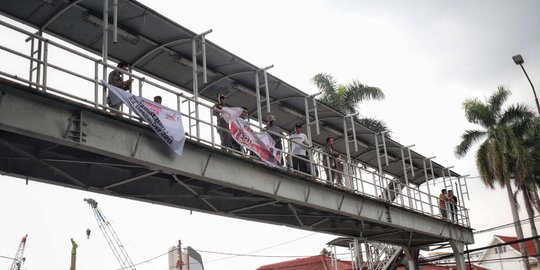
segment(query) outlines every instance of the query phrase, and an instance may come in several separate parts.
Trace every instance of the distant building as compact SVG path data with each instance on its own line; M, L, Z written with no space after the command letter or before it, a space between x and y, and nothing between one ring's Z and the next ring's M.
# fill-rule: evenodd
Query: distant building
M352 261L333 260L331 257L323 255L318 255L309 257L291 260L272 264L265 265L256 269L259 270L327 270L331 269L348 270L352 270Z
M524 264L525 262L519 247L519 243L514 243L514 244L498 246L485 250L481 257L479 259L479 264L493 270L516 270L525 269ZM532 256L536 254L532 240L527 240L525 244L528 257L527 264L528 262L532 270L538 270L538 262L536 257ZM490 246L505 243L509 243L517 240L517 237L501 236L495 235L489 245Z

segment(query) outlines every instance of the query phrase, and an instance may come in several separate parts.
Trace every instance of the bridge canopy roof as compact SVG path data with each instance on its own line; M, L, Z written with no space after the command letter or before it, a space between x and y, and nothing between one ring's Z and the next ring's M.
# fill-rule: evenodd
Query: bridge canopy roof
M137 1L118 1L118 42L113 44L112 31L109 31L108 54L111 60L128 62L134 70L176 86L187 92L193 93L192 58L192 41L198 34L178 24ZM102 51L102 36L103 0L85 1L41 0L0 0L0 11L3 15L33 27L76 46L100 55ZM229 104L235 106L246 106L250 112L257 112L256 87L255 73L262 68L245 60L210 41L206 39L206 54L208 83L204 84L199 78L199 97L212 101L221 93L227 95ZM268 85L272 112L279 120L279 125L286 130L293 130L296 122L305 122L304 111L304 104L307 94L278 78L268 73ZM324 145L326 138L332 136L340 142L335 145L336 150L346 154L346 149L343 137L343 114L318 101L318 116L321 127L320 134L313 133L312 139L316 144ZM355 122L356 137L360 144L357 152L351 143L351 157L373 168L378 168L378 160L376 148L375 132ZM389 165L383 167L385 172L395 177L404 178L401 150L404 146L393 140L386 139L387 153L390 158ZM414 176L408 175L409 182L419 185L426 181L423 164L426 157L411 150L411 155L415 172ZM433 171L435 178L447 176L448 172L443 172L444 166L433 161ZM460 177L456 172L450 171L452 177ZM202 56L198 55L197 62L202 64ZM314 118L314 114L310 113L311 122ZM112 13L108 21L112 24ZM266 95L262 88L261 96Z

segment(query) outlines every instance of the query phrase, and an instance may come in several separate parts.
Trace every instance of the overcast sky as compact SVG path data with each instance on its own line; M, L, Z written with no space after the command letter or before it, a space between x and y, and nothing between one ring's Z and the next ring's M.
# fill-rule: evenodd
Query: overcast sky
M520 68L513 63L511 56L521 53L525 60L525 67L535 85L540 88L540 2L535 0L443 1L283 1L185 1L147 0L141 2L196 33L213 30L206 38L259 67L274 65L270 73L307 93L314 93L316 89L309 79L321 72L333 74L339 82L346 83L354 79L383 89L387 100L367 103L360 105L361 114L384 120L393 131L393 139L404 145L416 144L413 150L425 156L437 156L435 161L445 166L455 166L453 170L463 175L471 175L470 185L471 200L464 203L471 209L472 228L480 230L512 222L505 192L487 190L477 177L473 152L460 161L452 154L464 130L476 127L466 122L461 105L466 98L487 98L502 84L513 92L508 104L523 103L535 109L532 90ZM24 180L0 176L0 207L3 216L0 234L0 256L13 257L22 235L29 234L27 249L27 269L68 269L72 236L79 244L78 269L116 269L117 263L97 227L90 208L82 201L86 196L96 199L113 225L134 261L140 262L162 254L179 240L201 252L207 270L241 270L254 269L265 264L291 259L278 256L300 256L317 255L334 236L314 233L284 227L237 220L83 192L31 182L26 186ZM516 235L511 228L475 236L476 244L470 248L487 245L493 234ZM137 269L163 270L167 268L165 256L141 265ZM216 253L250 253L277 257L230 256ZM0 257L0 268L7 269L12 262ZM87 227L94 232L88 240L84 234ZM526 236L530 235L525 225Z

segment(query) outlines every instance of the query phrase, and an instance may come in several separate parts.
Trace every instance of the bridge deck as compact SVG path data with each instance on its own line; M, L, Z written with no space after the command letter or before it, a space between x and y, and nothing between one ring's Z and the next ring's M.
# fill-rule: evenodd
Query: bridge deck
M154 133L145 124L119 116L112 116L104 111L8 81L0 80L0 171L9 175L127 198L226 216L299 228L313 231L331 233L344 236L361 237L371 240L412 247L454 240L473 244L472 229L454 224L368 196L309 179L301 175L279 169L275 169L205 144L190 140L186 144L183 156L178 156L156 137ZM74 118L82 122L80 136L73 136Z

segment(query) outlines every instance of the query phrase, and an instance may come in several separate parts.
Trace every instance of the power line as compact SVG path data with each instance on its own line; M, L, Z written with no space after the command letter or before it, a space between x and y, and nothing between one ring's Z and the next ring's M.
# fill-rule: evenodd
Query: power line
M307 235L290 240L285 242L268 247L253 251L245 253L238 254L230 253L217 252L207 251L198 251L203 253L220 254L225 255L229 255L231 256L212 260L205 262L208 263L224 260L239 256L246 257L306 257L304 256L270 256L260 255L248 256L250 255L256 252L257 252L269 249L280 246L309 237L317 233L314 232Z
M478 234L495 230L502 229L516 225L518 222L522 224L526 224L530 223L529 217L524 219L520 220L517 222L513 222L486 229L474 232L472 233L474 234ZM533 217L533 221L535 221L535 222L540 220L540 215Z
M15 260L15 258L4 256L0 255L0 258L12 260Z
M463 252L464 255L478 251L479 251L496 247L510 245L527 241L540 238L540 236L537 236L533 237L525 238L507 242L497 244L468 250ZM440 256L435 257L431 259L430 258L426 258L421 262L423 263L427 263L441 260L454 257L454 253L446 255ZM532 256L534 255L529 255Z

